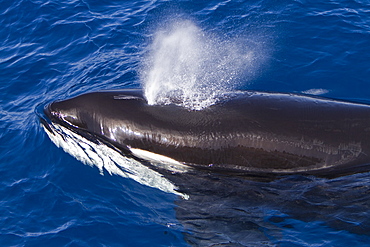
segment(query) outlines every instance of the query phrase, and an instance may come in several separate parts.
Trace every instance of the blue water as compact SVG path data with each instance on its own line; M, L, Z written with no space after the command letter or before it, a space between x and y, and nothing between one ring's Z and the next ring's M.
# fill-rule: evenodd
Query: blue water
M181 246L214 244L260 246L364 246L370 242L370 173L356 174L333 179L290 176L269 182L244 182L244 199L228 194L213 196L204 191L196 191L197 203L183 202L178 197L118 176L100 175L98 170L84 165L52 144L40 126L38 116L45 104L57 99L62 99L95 90L140 87L145 60L156 32L179 20L189 20L207 34L223 41L232 40L253 54L251 62L237 77L236 88L286 92L303 92L341 99L370 102L370 5L367 0L295 1L117 1L67 0L63 1L19 0L3 0L0 5L0 205L0 246ZM225 214L220 209L238 209L237 213Z

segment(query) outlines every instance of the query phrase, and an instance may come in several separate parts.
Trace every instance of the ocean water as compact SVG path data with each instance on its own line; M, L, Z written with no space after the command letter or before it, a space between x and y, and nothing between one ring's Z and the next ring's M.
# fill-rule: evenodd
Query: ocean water
M217 178L199 175L203 186L188 185L189 200L141 184L131 179L99 172L97 168L84 165L52 143L40 125L39 117L45 104L95 90L143 87L152 104L166 102L173 95L182 97L186 107L199 109L213 103L219 93L232 90L255 90L303 93L361 102L370 102L370 2L363 0L303 1L103 1L77 0L66 1L3 0L0 5L0 211L0 246L366 246L370 241L370 173L355 174L331 179L296 175L282 177L273 181L235 180L231 178Z

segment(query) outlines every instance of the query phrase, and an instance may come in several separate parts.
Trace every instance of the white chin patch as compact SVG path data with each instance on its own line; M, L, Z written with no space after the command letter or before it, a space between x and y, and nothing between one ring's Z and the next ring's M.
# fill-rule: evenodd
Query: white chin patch
M103 176L105 169L110 175L115 174L126 178L130 178L144 185L162 190L162 191L175 194L187 199L188 199L188 195L178 192L176 186L162 175L146 166L134 159L124 156L117 151L101 143L97 144L58 124L53 123L49 125L53 132L52 134L45 126L42 126L53 143L80 161L90 166L96 166ZM143 150L137 149L133 149L133 154L138 157L154 163L155 166L168 169L173 172L186 172L186 166L170 158Z
M154 165L160 168L162 168L170 171L173 172L181 173L189 171L190 167L173 159L169 157L154 153L145 150L134 148L130 148L130 150L135 157L146 160L150 162Z

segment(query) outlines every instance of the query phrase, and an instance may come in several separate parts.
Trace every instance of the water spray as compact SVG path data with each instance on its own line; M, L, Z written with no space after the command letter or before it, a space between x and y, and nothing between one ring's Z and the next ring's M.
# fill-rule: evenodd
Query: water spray
M247 83L261 63L261 59L257 55L257 47L253 47L246 42L242 42L242 39L224 39L213 34L207 33L192 22L186 20L176 22L169 26L158 30L155 34L150 49L149 54L146 58L144 64L141 79L145 96L149 104L167 104L174 103L195 110L200 110L213 104L226 93L234 90Z

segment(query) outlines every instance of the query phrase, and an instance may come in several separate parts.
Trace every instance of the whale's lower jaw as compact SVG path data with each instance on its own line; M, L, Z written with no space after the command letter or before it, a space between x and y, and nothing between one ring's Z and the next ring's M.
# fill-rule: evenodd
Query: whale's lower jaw
M50 139L57 147L61 148L67 153L71 155L83 163L92 167L96 166L99 170L100 174L104 175L104 170L111 175L118 175L122 177L132 179L141 184L158 189L165 192L175 194L187 199L187 195L177 191L178 187L153 168L159 167L174 172L185 172L190 168L186 166L174 161L166 159L162 157L142 152L142 156L153 158L152 162L147 165L132 157L125 155L117 149L107 146L105 143L98 140L92 141L70 129L55 123L49 123L44 120L41 120L42 126ZM135 150L135 153L140 153L140 150Z

